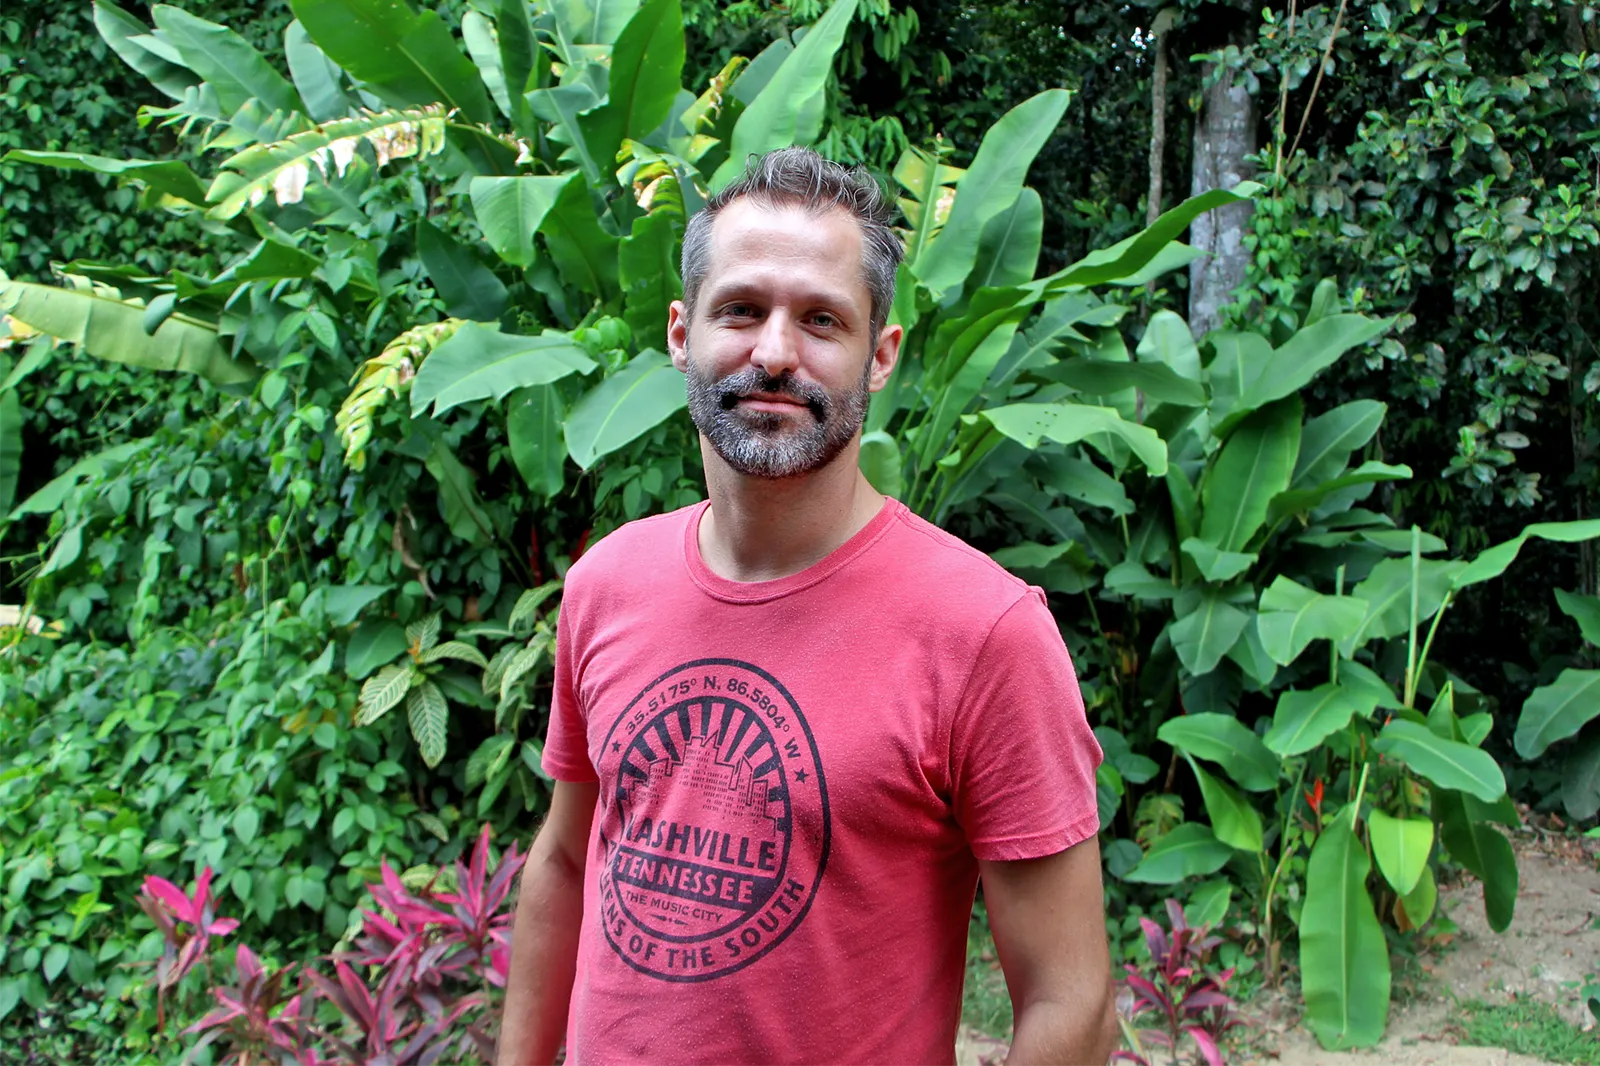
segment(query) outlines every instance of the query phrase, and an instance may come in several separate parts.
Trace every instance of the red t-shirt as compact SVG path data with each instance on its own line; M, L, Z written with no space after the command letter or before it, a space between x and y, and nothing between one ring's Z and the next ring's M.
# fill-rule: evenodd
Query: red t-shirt
M600 542L569 573L559 620L555 691L543 767L557 780L601 784L586 873L584 916L568 1028L569 1061L576 1063L952 1063L978 859L1009 860L1054 855L1098 831L1094 770L1100 759L1066 650L1041 593L891 499L865 528L818 564L782 580L744 584L717 577L700 558L696 533L705 504L629 524Z

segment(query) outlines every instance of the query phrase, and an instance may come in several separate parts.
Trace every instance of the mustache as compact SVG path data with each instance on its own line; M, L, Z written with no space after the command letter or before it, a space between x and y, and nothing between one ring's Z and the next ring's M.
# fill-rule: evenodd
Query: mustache
M786 373L775 376L758 367L749 367L717 381L715 386L719 408L724 411L732 410L739 401L758 393L786 396L804 403L819 421L823 420L831 406L830 394L820 385L801 381Z

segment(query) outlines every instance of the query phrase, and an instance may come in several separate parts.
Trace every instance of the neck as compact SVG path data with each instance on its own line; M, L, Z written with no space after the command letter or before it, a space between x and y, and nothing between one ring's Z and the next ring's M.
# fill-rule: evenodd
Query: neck
M711 505L700 522L698 542L703 561L717 576L740 582L770 581L793 575L822 560L867 525L879 511L885 501L858 470L859 439L851 443L827 466L801 477L775 480L746 476L731 469L702 437L701 444Z

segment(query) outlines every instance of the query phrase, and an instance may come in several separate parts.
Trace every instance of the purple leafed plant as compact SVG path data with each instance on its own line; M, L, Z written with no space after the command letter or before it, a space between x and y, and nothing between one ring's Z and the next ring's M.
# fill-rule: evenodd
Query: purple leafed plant
M1205 929L1189 927L1181 905L1172 899L1165 901L1171 926L1171 935L1152 920L1140 919L1150 954L1150 970L1143 973L1134 964L1126 964L1127 976L1122 983L1127 994L1119 997L1119 1019L1131 1048L1113 1053L1112 1060L1153 1066L1147 1049L1165 1048L1172 1063L1179 1063L1179 1049L1185 1035L1192 1041L1207 1066L1227 1066L1220 1045L1225 1032L1245 1024L1232 999L1223 991L1235 972L1231 969L1213 973L1208 967L1210 953L1222 942L1218 937L1205 935ZM1158 1027L1137 1027L1154 1014ZM1132 1003L1124 1010L1124 998Z
M189 1049L190 1056L212 1042L225 1038L232 1049L223 1063L244 1063L252 1059L252 1051L267 1050L278 1053L272 1057L293 1061L303 1066L321 1066L326 1062L308 1042L310 1011L302 1012L302 1005L309 1006L309 998L302 993L292 997L278 1009L283 984L289 971L285 969L268 973L248 946L242 944L237 947L235 965L239 980L235 986L212 989L218 1006L199 1021L185 1030L184 1035L200 1034L200 1039Z
M365 920L355 951L342 957L357 964L390 966L408 971L418 987L435 987L445 978L482 981L503 988L511 915L504 908L514 879L525 859L513 844L492 871L489 866L489 831L486 825L475 844L470 864L455 861L456 892L424 890L425 899L412 894L386 862L382 866L382 883L368 888L377 904L395 916L393 922L372 911L363 912Z
M508 970L511 914L507 906L513 882L525 860L514 844L492 864L487 825L477 840L469 862L455 863L455 892L435 891L432 882L413 893L386 861L381 866L382 883L368 886L379 910L367 910L353 950L331 957L332 978L307 966L300 968L297 994L282 1000L292 967L269 972L250 948L240 944L235 957L237 984L210 989L216 1007L183 1033L199 1037L189 1054L215 1042L228 1050L224 1063L265 1062L318 1066L336 1062L372 1066L425 1066L442 1061L459 1061L474 1044L481 1055L492 1057L494 1039L479 1023L493 1014L495 990L504 987ZM149 878L139 901L162 931L167 947L156 977L161 995L206 956L210 937L232 932L238 922L214 918L209 905L210 868L200 874L193 897L160 878ZM330 1027L315 1020L320 1001L335 1007L343 1019Z
M334 1004L360 1035L354 1039L318 1033L337 1054L339 1062L372 1066L428 1066L454 1051L451 1061L457 1061L476 1035L471 1032L451 1032L451 1027L468 1013L485 1005L485 998L476 992L457 998L416 989L405 970L397 968L384 973L374 993L345 961L334 961L337 982L315 971L305 970L305 976L321 997Z
M213 870L207 865L197 877L194 892L190 895L168 880L153 875L146 877L137 903L149 915L163 935L164 949L156 968L158 995L158 1032L164 1025L165 996L207 953L211 936L226 936L239 926L238 920L230 918L219 919L215 917L210 891Z

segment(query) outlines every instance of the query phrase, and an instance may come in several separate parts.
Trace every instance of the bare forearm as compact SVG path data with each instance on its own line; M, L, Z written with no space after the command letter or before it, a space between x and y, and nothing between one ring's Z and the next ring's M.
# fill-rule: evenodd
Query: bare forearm
M1014 1039L1006 1062L1008 1066L1026 1066L1030 1064L1055 1064L1061 1066L1104 1066L1116 1046L1117 1029L1109 992L1101 997L1085 996L1074 1002L1039 1000L1025 1006L1016 1014Z
M537 843L523 873L515 921L507 989L497 1061L500 1066L529 1066L552 1063L563 1039L576 967L577 947L582 918L582 872L571 869L556 856L541 853Z

